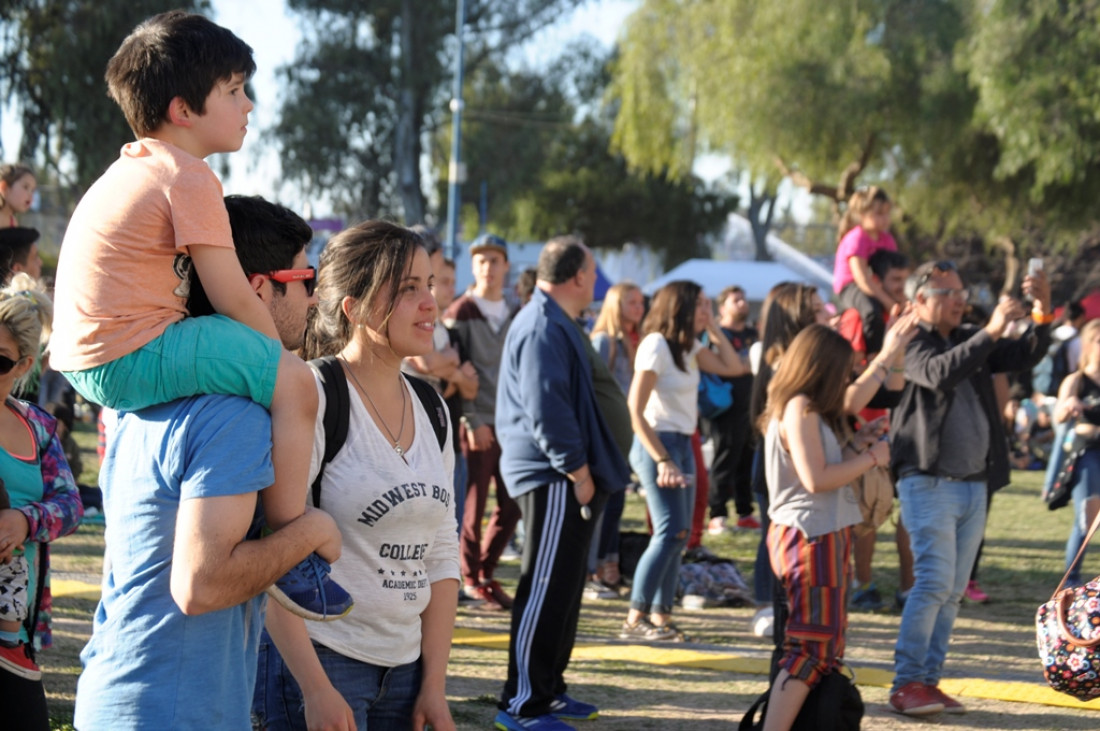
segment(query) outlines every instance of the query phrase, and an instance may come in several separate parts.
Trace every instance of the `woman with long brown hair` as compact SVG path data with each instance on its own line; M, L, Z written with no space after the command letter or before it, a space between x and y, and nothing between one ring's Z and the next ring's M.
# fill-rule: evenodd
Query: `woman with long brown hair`
M787 594L790 608L777 678L772 687L765 724L766 731L789 730L810 690L843 659L851 550L851 527L862 520L859 503L849 483L873 467L889 463L889 444L868 431L852 435L847 423L844 393L851 374L852 348L845 338L825 326L814 324L801 331L793 340L769 386L767 404L759 421L766 438L763 459L767 476L771 523L767 536L771 567Z
M695 282L677 280L662 287L654 297L650 311L643 323L644 337L635 356L635 373L627 399L635 436L629 461L643 486L654 533L635 570L629 613L619 636L624 639L673 640L684 638L671 621L682 551L688 540L694 504L695 464L691 441L698 419L699 370L730 376L746 373L749 367L738 355L713 318L710 301ZM717 351L704 347L698 338L706 331Z
M609 288L591 334L592 344L625 394L629 391L634 372L634 356L641 337L641 322L645 312L643 293L637 285L629 282L621 282ZM625 501L625 491L613 492L604 508L602 517L594 535L589 558L591 581L586 584L586 597L609 598L618 595L614 590L621 582L619 563L619 545L620 523ZM624 446L624 455L628 456L630 445L629 441Z

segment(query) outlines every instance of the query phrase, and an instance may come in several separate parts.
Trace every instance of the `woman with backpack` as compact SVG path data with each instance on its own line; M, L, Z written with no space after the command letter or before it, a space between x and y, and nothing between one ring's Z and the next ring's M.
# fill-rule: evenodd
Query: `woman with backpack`
M432 292L431 264L418 234L384 221L366 221L331 238L322 255L318 283L319 307L312 315L305 349L310 357L331 356L318 365L319 408L310 474L321 478L314 486L314 505L334 516L343 536L343 556L333 567L334 578L356 594L357 608L341 621L308 623L269 603L253 707L254 714L267 729L349 727L364 729L454 728L445 696L445 676L456 613L459 571L453 484L454 453L445 406L429 385L427 395L400 371L402 359L431 352L437 309ZM326 448L333 409L345 409L346 437L338 451ZM346 388L346 401L336 398Z

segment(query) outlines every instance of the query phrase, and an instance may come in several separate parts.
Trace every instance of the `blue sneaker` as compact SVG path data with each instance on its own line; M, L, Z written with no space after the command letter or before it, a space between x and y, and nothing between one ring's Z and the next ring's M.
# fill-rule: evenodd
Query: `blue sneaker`
M576 731L574 727L561 721L553 715L548 714L534 717L524 717L514 716L502 710L497 713L493 726L501 731Z
M866 588L858 589L852 593L849 602L849 608L874 612L880 611L883 607L883 599L872 581Z
M313 621L332 621L346 616L354 605L353 599L343 588L329 578L330 565L314 553L309 555L266 590L268 595L293 614Z
M555 700L551 702L550 711L555 717L573 720L595 720L598 716L598 708L594 705L576 700L563 693L557 696Z

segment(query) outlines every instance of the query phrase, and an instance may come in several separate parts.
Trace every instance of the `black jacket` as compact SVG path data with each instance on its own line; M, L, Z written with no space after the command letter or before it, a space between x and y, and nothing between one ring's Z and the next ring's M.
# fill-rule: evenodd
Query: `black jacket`
M1003 338L995 341L983 330L970 325L963 325L951 332L946 339L928 325L922 323L919 331L908 346L905 359L906 383L898 406L891 413L891 467L895 477L914 470L933 475L938 474L939 440L945 418L952 403L955 387L964 379L970 379L990 425L990 447L986 462L987 487L995 491L1008 483L1010 475L1007 439L993 389L991 373L1030 370L1047 352L1050 342L1050 329L1047 325L1034 327L1018 340Z

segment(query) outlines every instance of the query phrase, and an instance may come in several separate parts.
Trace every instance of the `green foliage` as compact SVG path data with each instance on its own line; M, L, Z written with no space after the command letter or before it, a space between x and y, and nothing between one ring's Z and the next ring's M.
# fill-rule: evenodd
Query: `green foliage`
M607 82L607 59L599 49L587 43L571 44L547 71L507 71L498 66L484 65L467 81L463 144L469 179L464 187L464 201L477 200L483 182L488 190L488 228L511 240L541 240L566 232L579 233L595 248L618 248L627 242L639 243L664 252L667 266L706 252L705 236L719 230L736 204L736 197L725 190L708 188L688 175L677 180L630 171L623 157L609 152L611 120L600 101ZM438 166L445 164L450 129L442 130L434 147ZM464 218L466 234L476 229Z
M842 202L857 181L885 183L909 221L938 237L975 231L1011 236L1036 248L1055 246L1095 222L1094 202L1100 185L1100 2L1052 0L857 0L826 4L811 0L645 0L627 22L609 92L618 109L612 143L636 169L684 175L699 150L725 153L754 179L781 171L812 191Z
M117 157L119 148L134 137L119 109L106 95L105 66L127 34L143 19L173 8L208 12L209 0L10 0L0 12L0 62L4 70L0 86L4 99L17 103L24 133L18 157L43 166L79 195Z
M453 0L379 0L369 3L346 0L290 0L289 7L302 15L304 39L293 63L280 70L286 95L275 134L286 181L297 186L307 199L330 198L337 212L353 219L387 214L415 224L426 216L420 166L423 137L451 119L445 107L453 77L455 6ZM508 3L468 0L466 17L467 69L472 72L487 59L497 59L582 0L516 0Z

